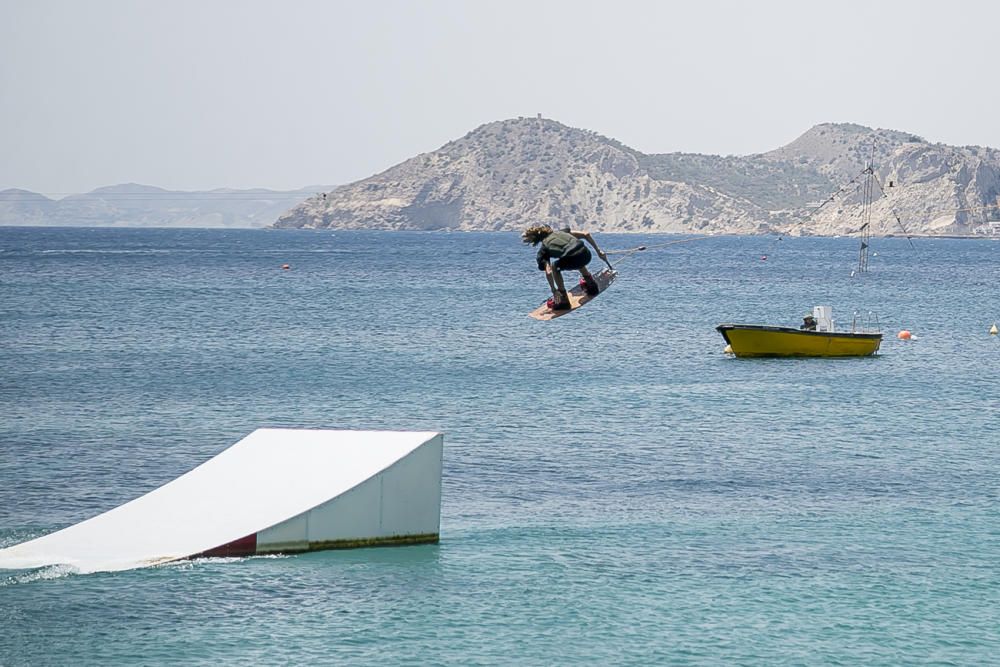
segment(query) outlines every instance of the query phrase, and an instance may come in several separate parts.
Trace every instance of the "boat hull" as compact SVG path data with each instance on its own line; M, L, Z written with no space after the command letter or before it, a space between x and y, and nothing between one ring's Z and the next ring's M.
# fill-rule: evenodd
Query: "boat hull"
M882 338L882 333L864 333L808 331L791 328L759 325L723 324L716 327L728 344L731 352L738 357L857 357L874 355L879 348Z

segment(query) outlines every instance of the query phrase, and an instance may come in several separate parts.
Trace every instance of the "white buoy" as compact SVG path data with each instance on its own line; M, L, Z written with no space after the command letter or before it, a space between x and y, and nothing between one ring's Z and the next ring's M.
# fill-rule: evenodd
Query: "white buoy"
M998 328L996 323L994 323L988 332L992 335L997 335L998 333Z

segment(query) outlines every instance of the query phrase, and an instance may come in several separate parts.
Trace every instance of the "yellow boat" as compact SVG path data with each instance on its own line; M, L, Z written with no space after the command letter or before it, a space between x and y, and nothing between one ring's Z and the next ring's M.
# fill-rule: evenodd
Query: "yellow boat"
M829 307L823 306L815 309L817 325L815 330L776 326L745 324L720 324L716 328L728 344L726 350L738 357L849 357L870 356L878 351L882 338L882 332L852 325L852 331L834 331Z

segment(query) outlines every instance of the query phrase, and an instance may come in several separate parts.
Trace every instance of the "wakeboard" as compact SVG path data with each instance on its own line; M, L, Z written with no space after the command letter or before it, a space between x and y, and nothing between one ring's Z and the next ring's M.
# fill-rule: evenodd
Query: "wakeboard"
M579 284L568 291L570 307L566 309L554 310L548 307L546 302L528 314L534 319L544 321L560 317L575 311L607 290L614 281L618 274L615 270L608 268L592 274L598 285L599 291L593 296L586 294L583 287Z

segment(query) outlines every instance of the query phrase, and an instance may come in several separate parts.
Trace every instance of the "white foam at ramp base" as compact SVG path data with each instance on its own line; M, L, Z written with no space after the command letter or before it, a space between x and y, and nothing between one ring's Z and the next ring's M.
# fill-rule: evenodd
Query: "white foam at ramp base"
M0 568L20 569L67 564L83 572L123 570L202 555L243 555L371 545L437 542L439 537L443 435L431 432L351 431L260 428L210 460L156 490L112 510L52 534L0 550Z

